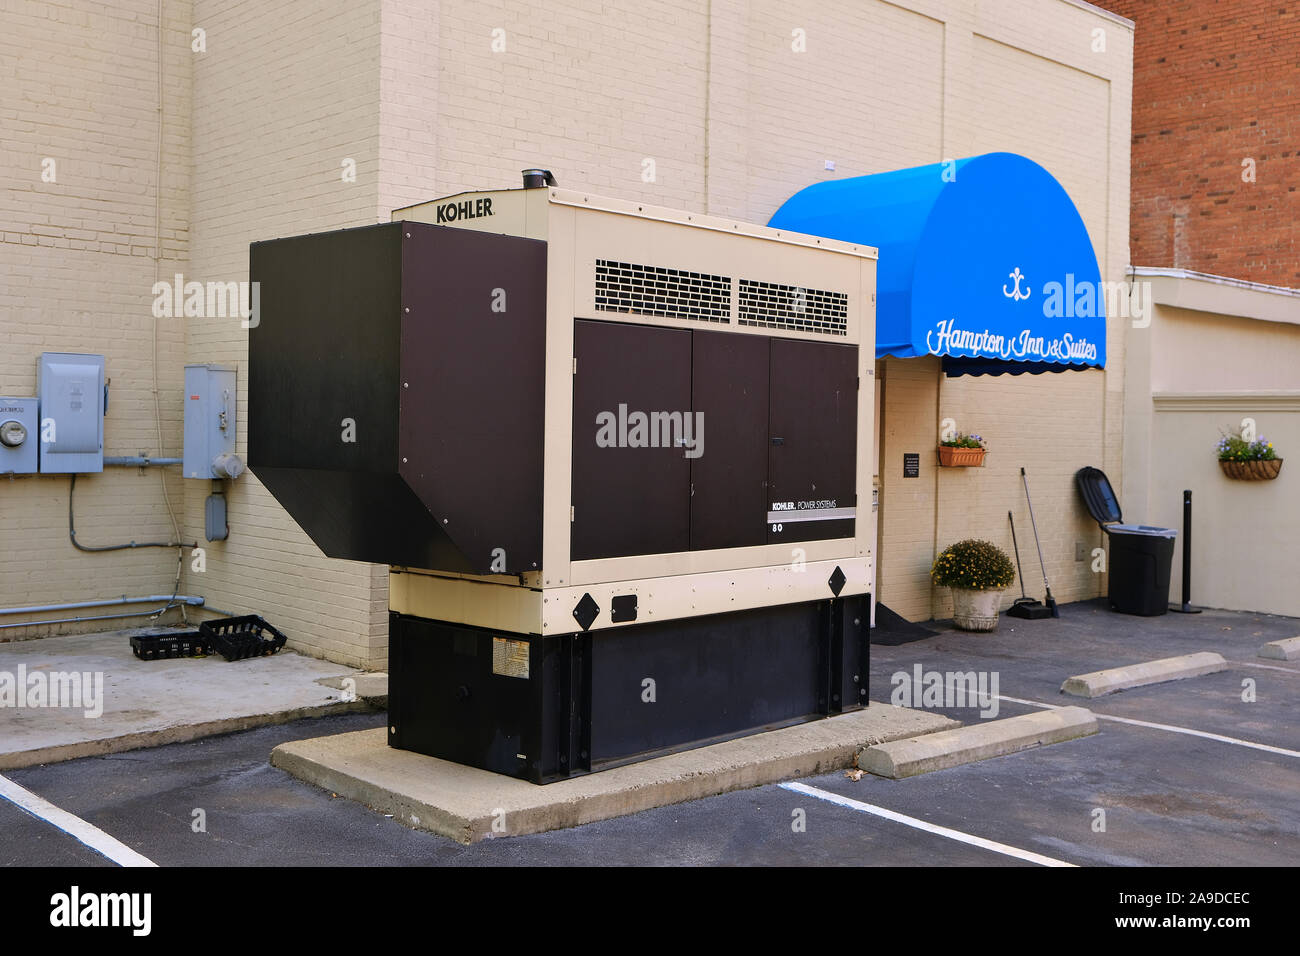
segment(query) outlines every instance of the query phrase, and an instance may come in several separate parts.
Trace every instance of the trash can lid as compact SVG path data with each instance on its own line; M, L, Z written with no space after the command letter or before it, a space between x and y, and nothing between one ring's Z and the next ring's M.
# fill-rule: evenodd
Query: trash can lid
M1076 484L1087 508L1096 521L1103 526L1112 525L1122 520L1122 512L1112 487L1106 475L1100 469L1088 466L1080 469L1076 474Z
M1152 526L1125 524L1108 524L1105 529L1110 533L1146 535L1170 538L1176 537L1177 533L1176 529Z

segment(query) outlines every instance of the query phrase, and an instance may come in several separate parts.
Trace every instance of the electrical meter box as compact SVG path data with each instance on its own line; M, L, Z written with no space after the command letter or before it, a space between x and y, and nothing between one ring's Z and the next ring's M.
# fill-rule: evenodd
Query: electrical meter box
M38 424L38 401L36 397L18 398L0 397L0 474L28 474L37 472L39 431Z
M188 478L209 479L231 477L230 468L221 463L234 459L236 440L236 371L233 367L208 364L195 364L185 366L183 477Z
M97 473L103 470L104 419L107 401L105 378L105 358L101 355L43 352L38 362L39 432L39 469L41 473Z

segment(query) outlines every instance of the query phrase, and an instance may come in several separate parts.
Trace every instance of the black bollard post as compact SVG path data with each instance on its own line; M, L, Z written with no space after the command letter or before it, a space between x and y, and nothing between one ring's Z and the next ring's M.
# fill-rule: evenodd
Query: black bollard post
M1192 607L1190 601L1191 529L1192 507L1192 490L1184 490L1183 505L1182 578L1182 602L1180 606L1170 607L1173 611L1192 614L1201 613L1200 609Z

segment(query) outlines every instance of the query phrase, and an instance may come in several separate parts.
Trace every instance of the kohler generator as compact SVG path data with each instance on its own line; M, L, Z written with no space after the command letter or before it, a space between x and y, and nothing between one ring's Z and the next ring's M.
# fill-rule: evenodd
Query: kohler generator
M327 556L390 565L389 745L540 783L857 709L866 703L869 609L876 530L871 504L876 249L543 186L462 194L396 211L392 223L253 243L249 278L260 285L260 310L250 330L248 457L253 472Z

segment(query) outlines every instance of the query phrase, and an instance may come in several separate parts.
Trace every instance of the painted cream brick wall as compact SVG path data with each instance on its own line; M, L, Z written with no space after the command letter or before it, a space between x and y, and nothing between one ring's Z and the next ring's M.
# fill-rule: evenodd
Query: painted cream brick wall
M710 115L737 119L720 154L710 153L710 163L724 163L725 168L709 171L710 212L763 223L796 191L817 180L846 177L932 162L942 159L943 23L927 15L883 2L850 5L763 2L726 7L728 19L713 28L726 42L743 44L730 62L713 61L711 81L722 80L710 103ZM828 159L836 164L833 172L824 170Z
M192 236L190 273L198 281L246 281L250 241L378 222L379 164L380 17L378 3L238 3L227 0L197 0L193 21L207 31L207 51L194 62ZM212 605L237 613L260 613L283 630L297 650L352 665L383 667L386 659L386 570L365 564L326 559L250 472L228 486L229 540L207 544L207 571L187 574L187 588L205 596ZM240 421L247 422L247 331L237 317L190 318L187 325L187 361L232 363L238 367ZM202 535L206 482L187 481L186 514L189 533ZM355 160L356 182L344 180L344 160ZM246 456L246 429L240 429L238 452Z
M937 458L927 452L928 437L935 434L938 414L936 381L939 374L939 360L930 356L913 359L887 358L877 364L882 370L884 412L881 421L880 503L878 516L881 544L877 565L877 600L909 620L923 620L932 617L932 595L928 576L936 551ZM904 454L919 454L919 478L903 478Z
M436 54L440 47L438 7L421 0L385 0L381 6L380 37L379 154L377 220L389 220L391 210L422 202L438 195L438 146L441 58Z
M563 186L673 207L698 209L704 207L708 26L706 5L685 0L626 3L561 2L540 7L524 0L496 3L444 3L438 5L438 147L437 193L446 194L471 189L518 185L520 169L538 164L552 169ZM391 64L397 72L426 69L431 48L417 44L393 53L404 58ZM410 137L400 126L385 125L380 139ZM385 2L385 18L392 7L402 12L419 4ZM653 181L644 181L648 160L653 161ZM505 48L494 52L494 39Z
M155 0L128 0L107 4L29 1L0 9L0 325L0 396L34 396L37 359L42 350L103 353L111 386L105 429L105 455L179 455L183 327L168 318L157 321L158 385L164 444L158 447L153 400L153 286L155 279L155 195L160 197L162 277L184 267L189 230L190 3L186 0L165 3L161 193L159 189L158 6ZM0 606L22 606L173 592L178 552L161 548L93 554L76 551L68 539L68 477L0 478ZM81 477L76 488L77 540L89 545L174 540L162 497L162 469L109 468L103 474ZM101 627L104 622L0 629L0 640ZM2 623L115 613L122 607L2 618ZM178 514L183 495L176 468L165 478ZM42 181L43 159L53 159L54 182Z
M1020 151L1048 165L1077 200L1109 278L1122 278L1126 256L1131 30L1102 14L1062 0L865 2L838 8L803 0L547 4L544 16L524 0L475 3L381 0L303 4L196 0L169 5L168 109L190 117L166 147L164 231L176 269L195 281L246 280L249 241L386 220L393 207L461 190L514 184L525 166L549 166L565 186L764 222L786 198L809 183L999 149ZM89 15L54 4L26 4L0 40L26 52L24 73L42 81L16 97L6 83L4 164L31 182L0 200L1 265L35 292L0 291L5 307L95 311L116 389L111 444L117 454L151 449L145 311L125 322L152 276L151 140L153 71L149 2L127 3ZM939 382L935 360L888 361L887 410L883 469L881 591L886 604L914 619L944 611L925 577L937 540L960 528L999 540L1022 457L1040 497L1049 567L1061 598L1096 594L1096 581L1073 565L1073 540L1084 532L1066 475L1077 459L1100 463L1118 480L1122 344L1112 321L1111 372ZM231 539L208 547L207 572L186 574L182 588L227 611L258 611L284 627L298 648L343 662L383 667L386 650L386 576L381 567L326 560L249 474L229 489ZM25 562L0 553L0 582L24 600L79 597L89 564L60 552L62 487L43 479L27 481L23 542L49 540L35 584ZM227 362L239 366L241 420L246 420L247 334L236 317L205 317L161 328L166 454L180 451L178 380L183 362ZM86 507L116 508L116 527L84 523L86 536L162 527L157 477L129 473L86 482ZM975 475L937 473L932 450L941 413L996 437L989 468ZM33 353L3 370L14 391L29 389L37 350L65 347L92 326L31 316L7 323L0 335ZM60 137L82 144L83 179L76 192L38 183L39 156ZM169 555L130 555L113 566L135 571L111 590L167 584ZM182 491L186 534L201 535L206 485L190 480ZM1069 442L1071 428L1088 437L1063 459L1023 424L1030 405L1033 426ZM922 477L900 487L902 450L922 451ZM207 30L207 52L189 53L189 26ZM75 63L96 81L68 90ZM1089 49L1097 28L1108 34L1105 55ZM342 181L340 163L356 160L356 183ZM111 256L91 269L74 254Z
M1078 436L1062 437L1061 417L1094 412L1097 372L942 379L937 358L885 359L880 520L882 543L878 574L879 599L894 611L912 620L951 616L949 592L929 586L928 572L938 550L965 537L983 537L1013 553L1007 511L1014 514L1028 593L1042 597L1042 580L1019 469L1026 466L1049 580L1058 602L1097 596L1104 583L1092 570L1091 550L1104 544L1096 525L1079 502L1072 476L1079 467L1101 460L1101 434L1080 427ZM981 433L991 447L983 468L940 468L935 453L940 421L952 417L960 429ZM920 477L903 478L903 455L920 454ZM1084 543L1087 561L1074 561L1076 542ZM1004 605L1020 594L1018 585L1005 596Z

